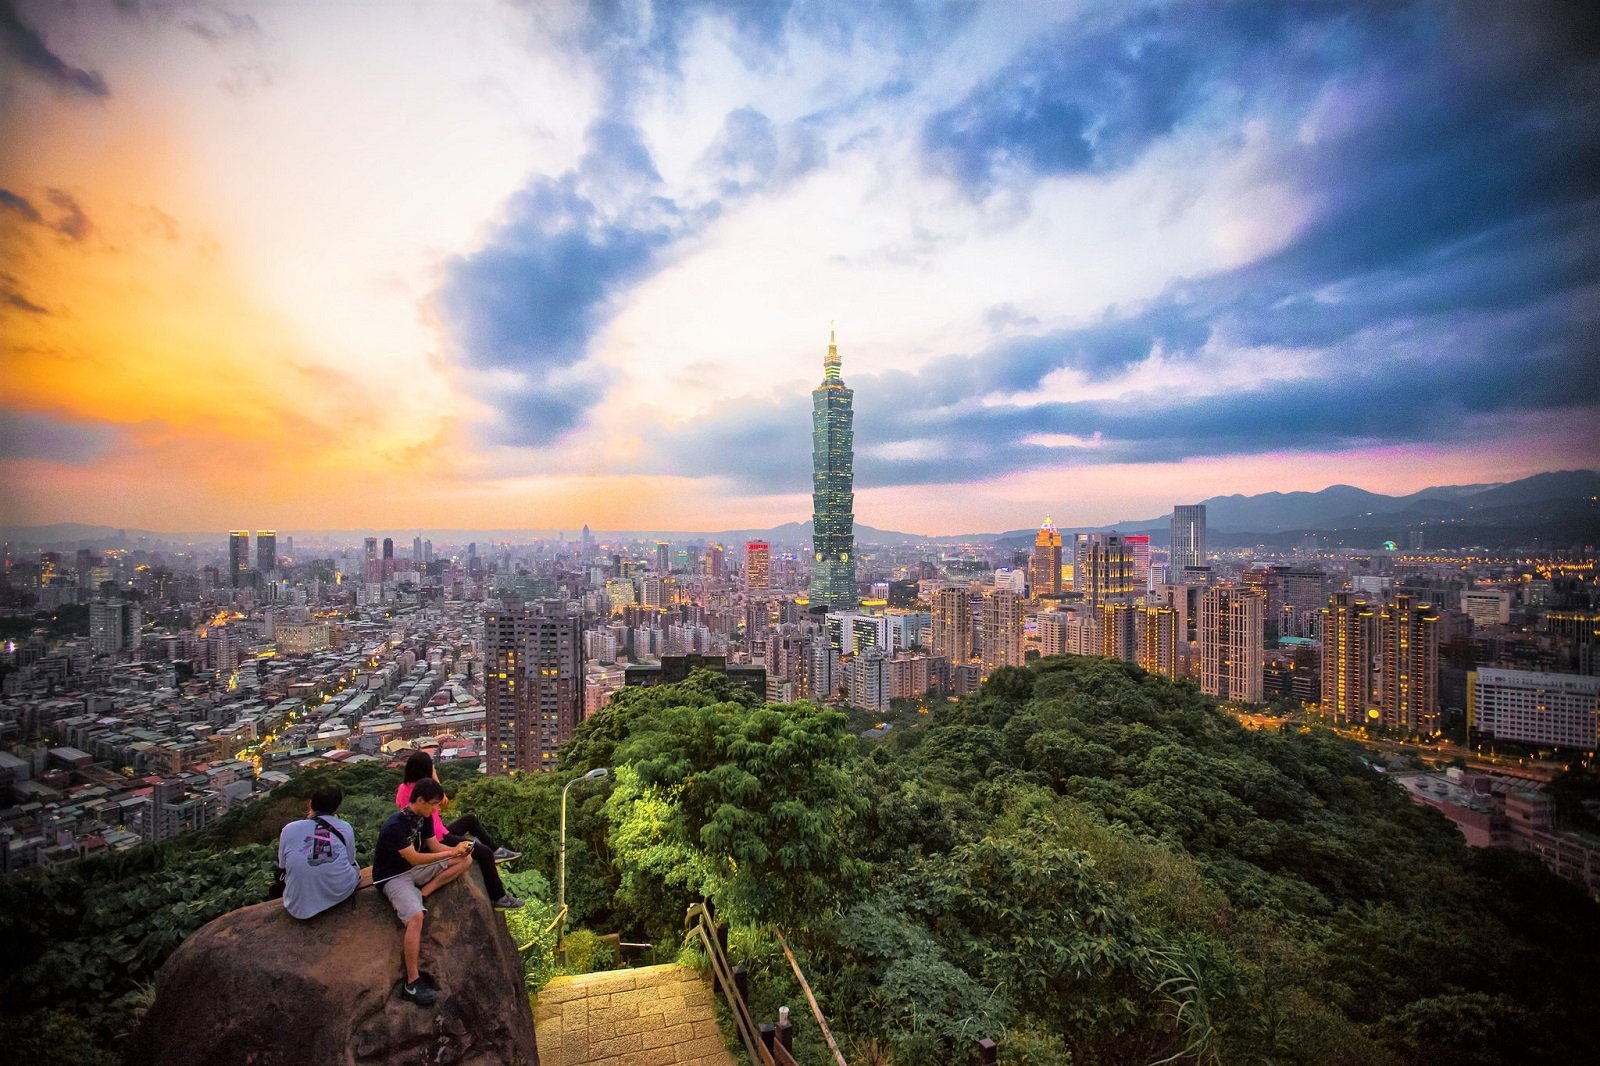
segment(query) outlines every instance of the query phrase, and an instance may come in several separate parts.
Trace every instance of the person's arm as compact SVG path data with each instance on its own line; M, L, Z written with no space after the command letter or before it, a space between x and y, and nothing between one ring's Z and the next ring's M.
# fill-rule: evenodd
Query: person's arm
M430 853L437 854L451 853L457 855L463 855L468 853L473 845L469 839L454 846L446 844L437 837L430 837L428 841L428 849Z

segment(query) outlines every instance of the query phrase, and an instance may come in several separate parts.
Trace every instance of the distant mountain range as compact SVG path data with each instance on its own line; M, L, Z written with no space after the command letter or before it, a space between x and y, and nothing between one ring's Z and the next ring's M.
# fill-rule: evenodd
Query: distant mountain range
M1316 533L1324 546L1377 547L1389 539L1405 546L1408 534L1421 531L1427 547L1546 545L1565 546L1600 544L1600 473L1591 469L1543 473L1508 483L1439 486L1402 496L1390 496L1347 485L1334 485L1319 491L1218 496L1197 501L1206 507L1210 546L1297 545L1306 533ZM165 533L72 523L43 526L0 526L0 535L16 548L136 545L138 541L225 544L225 532ZM809 543L812 527L808 520L768 528L697 532L636 530L622 532L627 537L731 543L763 538L778 547ZM866 544L934 544L947 546L981 542L1020 547L1032 544L1037 529L928 537L856 524L857 539ZM1155 546L1167 544L1169 515L1094 527L1062 528L1063 533L1112 530L1149 534ZM555 531L431 531L426 534L438 543L476 539L484 543L530 536L556 536ZM344 535L357 539L365 531L301 531L308 539ZM620 531L594 531L602 540Z
M1543 473L1508 483L1438 486L1403 496L1390 496L1346 485L1334 485L1320 491L1219 496L1196 501L1206 506L1208 534L1212 547L1295 544L1307 533L1318 533L1324 544L1377 547L1390 538L1404 547L1408 533L1421 532L1428 547L1587 544L1600 543L1600 473L1589 469ZM1155 545L1168 543L1170 515L1096 528L1101 531L1149 532ZM1003 543L1031 542L1037 530L1015 530L1000 536Z

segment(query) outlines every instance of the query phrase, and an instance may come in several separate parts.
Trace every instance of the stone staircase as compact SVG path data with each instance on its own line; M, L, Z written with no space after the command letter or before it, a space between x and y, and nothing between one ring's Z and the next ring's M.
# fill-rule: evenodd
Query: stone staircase
M591 1063L618 1066L734 1066L735 1060L726 1048L716 1021L713 995L709 983L693 970L676 965L660 965L552 979L534 1000L538 1051L543 1066L584 1066Z

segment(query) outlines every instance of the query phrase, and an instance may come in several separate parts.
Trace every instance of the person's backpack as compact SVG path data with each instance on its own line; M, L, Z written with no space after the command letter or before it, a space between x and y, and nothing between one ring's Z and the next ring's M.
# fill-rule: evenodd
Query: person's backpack
M286 869L274 862L274 878L267 896L268 900L281 899L286 890ZM319 815L314 815L312 820L337 836L344 845L352 863L355 864L355 856L349 842L338 828Z

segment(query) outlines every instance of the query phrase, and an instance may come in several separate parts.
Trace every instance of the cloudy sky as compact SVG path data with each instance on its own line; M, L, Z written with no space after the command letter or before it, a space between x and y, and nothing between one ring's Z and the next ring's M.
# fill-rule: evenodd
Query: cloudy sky
M1351 483L1389 493L1600 464L1600 25L1587 3L1238 3L598 2L188 3L181 0L0 0L0 520L81 521L147 528L738 528L809 517L809 391L820 379L830 320L856 400L856 516L876 527L939 533L1150 517L1185 499Z

